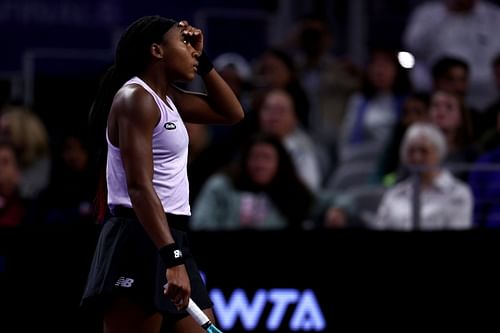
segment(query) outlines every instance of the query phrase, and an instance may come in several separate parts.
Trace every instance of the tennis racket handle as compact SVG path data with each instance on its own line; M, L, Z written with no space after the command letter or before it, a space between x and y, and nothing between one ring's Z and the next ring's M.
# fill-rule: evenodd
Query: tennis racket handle
M206 314L202 311L194 301L190 298L189 301L186 311L189 313L200 326L205 327L211 324L210 320Z

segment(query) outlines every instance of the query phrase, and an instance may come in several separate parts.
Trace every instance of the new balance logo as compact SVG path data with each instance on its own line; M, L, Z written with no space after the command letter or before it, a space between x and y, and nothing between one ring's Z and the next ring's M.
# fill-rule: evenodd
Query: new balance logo
M181 250L177 249L178 250L174 250L174 258L178 259L178 258L182 257L182 253Z
M115 284L115 286L121 287L128 288L132 287L132 285L134 281L134 279L122 277L120 277Z

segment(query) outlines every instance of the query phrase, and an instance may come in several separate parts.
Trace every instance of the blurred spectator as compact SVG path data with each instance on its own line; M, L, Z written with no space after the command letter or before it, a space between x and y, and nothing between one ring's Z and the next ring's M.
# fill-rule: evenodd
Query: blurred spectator
M335 42L331 28L326 18L318 15L307 15L298 21L292 37L292 43L290 47L294 49L294 60L297 66L300 79L307 93L310 106L309 126L308 131L314 138L319 140L335 154L335 149L339 134L339 129L345 114L348 98L361 87L361 70L348 60L333 55L332 50Z
M467 104L480 111L490 104L495 96L495 87L490 68L493 58L500 52L500 40L497 35L497 29L500 23L500 9L497 5L487 1L475 0L442 0L426 2L418 6L411 15L403 37L406 47L416 56L416 65L411 74L415 88L423 90L430 90L430 68L435 61L444 56L451 56L463 59L470 67L470 87L467 98Z
M85 137L77 131L68 133L62 141L61 145L57 147L54 156L51 180L49 186L41 192L35 204L30 216L31 223L45 223L49 224L56 223L92 223L94 219L93 211L97 180L96 172L89 158L89 149Z
M396 124L388 145L379 162L377 179L377 183L381 182L387 186L393 184L404 176L400 167L400 161L399 154L401 142L407 129L414 123L419 122L429 122L430 120L429 110L430 98L428 94L424 92L420 92L416 93L412 93L404 100L403 105L402 113L399 120Z
M283 90L275 89L267 93L264 98L258 113L260 131L277 136L282 142L285 148L290 155L299 176L312 192L317 192L322 184L323 176L320 161L318 147L303 129L298 120L296 108L293 100L289 93Z
M500 146L500 104L498 109L491 108L489 116L490 120L490 128L483 131L478 140L478 148L481 153L488 152L494 150Z
M250 100L249 92L252 79L252 68L246 59L241 54L229 52L221 54L215 58L213 62L214 66L233 91L240 101L245 111L249 109L250 105Z
M475 142L470 114L458 96L444 91L436 91L431 95L430 114L431 122L437 126L444 134L447 142L447 154L444 161L451 168L454 166L459 167L464 164L472 163L478 157L478 146ZM467 170L454 170L450 170L457 176L463 180L467 180Z
M328 209L327 209L325 213L324 220L324 227L330 229L335 229L344 228L347 226L348 216L345 210L337 207L332 207Z
M15 148L10 142L0 141L0 227L12 227L20 225L23 221L26 211L26 204L19 194L19 188L21 181L21 172L16 153Z
M435 91L439 90L451 93L460 97L462 103L466 104L466 97L469 86L469 67L467 63L459 58L447 56L438 59L432 66L431 71L433 83L432 90Z
M500 228L500 146L497 147L482 154L471 169L469 176L469 181L474 197L474 226L484 228Z
M20 194L23 198L34 199L49 183L50 178L51 160L48 134L44 125L39 117L31 111L23 107L10 106L5 108L0 115L0 137L11 141L14 145L18 153L22 174L22 178L20 186Z
M357 227L357 221L354 221L355 211L355 204L348 192L336 192L329 190L320 190L316 196L314 205L311 216L312 227L320 229L339 229Z
M403 139L400 156L401 162L413 172L412 176L389 188L383 197L372 227L376 229L405 230L416 230L463 229L470 228L472 224L472 214L473 198L469 186L456 178L442 166L443 159L446 155L446 140L442 132L434 125L427 123L415 123L409 127ZM414 202L418 203L417 211L413 211ZM413 214L418 214L418 218L415 219ZM419 225L413 225L416 221Z
M436 61L432 67L433 88L432 91L444 91L455 95L460 98L460 103L467 109L466 111L469 115L473 130L478 133L482 132L485 127L483 120L484 116L482 110L470 105L467 100L467 95L470 85L469 81L470 73L469 65L463 60L456 57L444 56Z
M487 106L485 110L482 114L482 117L479 129L482 130L477 133L482 133L485 135L480 137L481 141L488 140L488 137L497 132L500 132L500 127L498 127L498 116L500 112L500 52L494 59L492 65L492 70L495 80L496 94L496 98L491 104Z
M301 229L308 219L314 203L314 196L297 176L290 157L278 138L264 134L255 134L243 148L238 163L226 171L215 174L207 182L200 193L193 208L193 214L190 221L192 230L216 230L257 229L262 230L291 228L292 229Z
M500 55L497 55L493 61L492 68L494 74L497 90L497 98L486 110L483 114L482 125L482 130L478 140L479 149L481 154L471 169L468 180L473 192L475 200L474 209L474 226L484 228L496 228L500 227L500 125L500 97L498 97L500 90Z
M386 148L392 135L394 127L399 119L404 99L410 90L407 74L398 62L396 52L383 49L373 49L366 70L362 92L355 94L350 98L345 118L342 124L341 137L339 143L339 164L359 159L374 164L378 161L380 155Z
M212 133L209 126L205 124L186 123L185 125L189 135L188 164L187 169L189 180L190 203L193 204L197 197L206 180L216 172L223 166L230 162L234 157L225 145L213 142Z
M204 125L195 125L191 126L196 140L201 139L199 143L205 140L201 137L209 138L208 151L206 152L204 148L202 153L199 157L202 159L193 158L191 168L196 179L190 178L190 184L193 183L193 200L196 195L198 189L208 174L208 170L204 170L199 160L212 165L218 164L219 166L229 162L237 152L242 144L250 135L256 131L256 120L255 114L252 109L253 85L252 68L249 62L241 55L237 53L229 52L221 54L214 59L214 66L222 77L233 91L240 102L246 115L242 121L232 126L219 125L213 124L208 126ZM217 153L217 161L213 158L211 159L205 155ZM193 143L193 148L196 149L197 143ZM218 154L220 152L225 152L225 154Z
M253 110L258 110L265 94L272 89L285 89L292 97L296 106L297 115L299 121L304 128L308 128L309 122L309 101L306 93L299 78L295 65L291 56L284 51L276 48L269 48L261 54L261 55L256 61L254 71L254 82L255 88L252 105Z

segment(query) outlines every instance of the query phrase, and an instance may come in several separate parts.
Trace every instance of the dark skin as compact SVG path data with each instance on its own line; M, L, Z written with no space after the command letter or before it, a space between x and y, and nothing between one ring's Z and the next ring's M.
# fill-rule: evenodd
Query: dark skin
M477 0L445 0L445 2L449 10L453 12L460 13L467 13L471 11L475 6L477 2Z
M189 25L186 21L182 21L166 32L161 43L153 43L150 48L151 61L145 71L138 75L160 96L169 96L175 104L184 122L204 123L233 124L243 119L244 113L239 101L230 88L214 69L203 77L208 94L191 93L175 87L173 81L190 81L197 75L198 58L203 48L203 36L202 31ZM118 91L113 102L108 120L108 133L111 143L120 149L126 175L129 194L136 215L158 249L174 242L161 202L154 189L152 182L153 176L152 133L160 118L159 110L153 98L145 89L138 85L127 85ZM126 299L119 299L105 318L105 332L158 332L161 325L161 314L147 315L136 305L130 304ZM166 269L167 286L164 294L171 299L179 310L187 307L191 291L188 275L184 264ZM175 332L204 332L201 328L188 316L176 324ZM207 314L213 320L212 310L206 310Z

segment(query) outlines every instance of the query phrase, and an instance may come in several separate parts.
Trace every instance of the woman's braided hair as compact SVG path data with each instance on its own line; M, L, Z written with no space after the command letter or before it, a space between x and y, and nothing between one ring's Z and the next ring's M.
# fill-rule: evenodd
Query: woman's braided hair
M94 139L95 152L97 165L100 171L100 176L98 190L96 197L96 211L98 220L102 221L106 213L107 203L106 201L107 191L105 179L105 171L107 147L105 137L105 133L107 126L107 121L114 96L124 83L133 77L138 75L144 71L149 63L151 58L149 50L151 44L161 42L165 33L173 26L178 23L174 20L158 16L146 16L138 19L129 26L122 35L117 45L114 64L109 68L101 79L98 92L91 107L89 115L89 121L90 137Z

